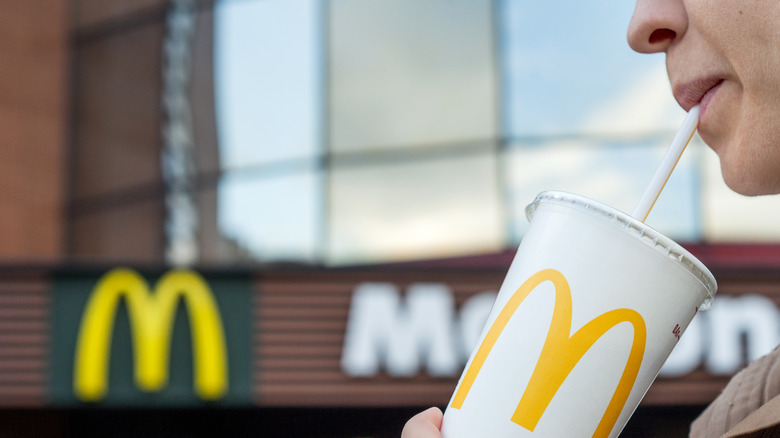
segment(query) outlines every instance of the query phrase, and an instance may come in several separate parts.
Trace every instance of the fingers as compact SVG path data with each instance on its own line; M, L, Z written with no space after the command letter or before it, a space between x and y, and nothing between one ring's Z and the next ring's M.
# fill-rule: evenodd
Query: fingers
M443 417L442 411L438 407L433 407L419 413L410 419L406 424L402 432L401 438L441 438L442 436L440 431Z

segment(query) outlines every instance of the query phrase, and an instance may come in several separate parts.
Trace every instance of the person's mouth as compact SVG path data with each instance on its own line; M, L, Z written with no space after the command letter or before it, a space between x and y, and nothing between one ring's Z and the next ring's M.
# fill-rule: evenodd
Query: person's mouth
M723 82L723 78L717 77L705 77L677 85L673 89L674 96L678 103L685 111L689 111L694 105L700 105L700 118L704 114L708 105L717 92Z

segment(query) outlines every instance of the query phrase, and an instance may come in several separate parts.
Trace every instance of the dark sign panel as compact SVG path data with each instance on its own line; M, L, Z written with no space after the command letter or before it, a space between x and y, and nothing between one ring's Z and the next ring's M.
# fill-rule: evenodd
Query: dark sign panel
M206 278L191 270L171 270L162 274L143 276L133 269L119 268L98 275L59 275L54 283L53 294L51 394L53 403L103 403L124 405L222 403L250 403L250 362L251 293L249 277L239 276Z

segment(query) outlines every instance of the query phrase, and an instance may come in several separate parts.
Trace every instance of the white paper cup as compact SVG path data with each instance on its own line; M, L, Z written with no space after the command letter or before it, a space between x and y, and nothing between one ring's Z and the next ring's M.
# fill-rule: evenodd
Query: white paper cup
M629 215L584 197L561 192L543 192L526 209L530 224L506 277L485 326L445 412L442 433L445 438L506 437L614 437L620 433L696 312L709 306L718 286L706 267L682 247Z

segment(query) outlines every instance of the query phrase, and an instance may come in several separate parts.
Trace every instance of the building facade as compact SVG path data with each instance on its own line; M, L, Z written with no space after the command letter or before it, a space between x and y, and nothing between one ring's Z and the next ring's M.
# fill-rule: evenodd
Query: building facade
M499 37L503 17L513 13L504 1L422 2L299 1L287 10L276 1L135 1L60 0L13 2L0 6L1 133L0 210L0 431L19 436L189 436L236 435L346 437L397 437L406 418L425 406L446 406L522 236L517 201L534 166L564 168L576 173L564 156L582 157L573 142L606 156L614 152L620 136L507 136L524 126L505 114L508 94L499 51L513 40ZM625 431L627 436L685 436L688 422L718 394L733 373L780 342L780 246L740 237L735 241L718 240L694 226L681 228L683 244L712 270L720 285L715 307L698 315ZM249 14L242 6L263 6L261 43L284 37L287 43L258 49L259 72L272 78L256 100L245 90L253 124L278 128L273 135L262 132L234 155L223 147L244 135L225 136L224 100L228 99L223 77L245 66L226 67L221 47L230 36L225 27L227 14ZM622 140L636 153L655 134ZM615 173L603 183L610 191L622 181ZM310 66L308 76L289 78L301 66ZM272 26L284 17L291 26ZM553 154L532 161L544 149Z

